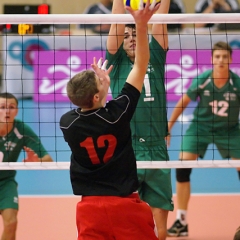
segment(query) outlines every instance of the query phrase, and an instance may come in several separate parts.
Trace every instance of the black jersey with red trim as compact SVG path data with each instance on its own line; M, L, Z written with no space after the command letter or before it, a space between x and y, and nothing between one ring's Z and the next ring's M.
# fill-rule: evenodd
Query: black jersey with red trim
M126 196L137 190L138 184L136 165L136 160L132 146L130 123L136 107L140 94L138 90L126 82L120 95L116 98L108 102L104 108L83 112L79 109L72 110L63 115L60 120L60 127L63 133L65 141L67 142L72 152L71 156L70 175L73 191L75 195L92 196Z

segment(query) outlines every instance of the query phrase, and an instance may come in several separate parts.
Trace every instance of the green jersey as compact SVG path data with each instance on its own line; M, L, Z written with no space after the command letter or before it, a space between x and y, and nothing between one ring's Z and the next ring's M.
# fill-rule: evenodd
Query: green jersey
M187 92L187 94L191 100L199 100L198 104L194 112L193 122L197 122L199 127L203 127L208 131L228 131L234 128L238 128L238 122L240 103L240 80L239 76L230 71L230 77L228 82L221 88L217 88L214 84L212 77L212 70L208 70L195 78Z
M145 77L144 84L138 104L133 118L131 122L131 126L133 141L134 144L139 142L148 144L149 143L158 142L163 140L167 134L167 123L166 100L165 85L164 83L165 71L166 53L153 36L149 45L150 49L150 60ZM113 98L117 97L121 90L133 66L133 62L127 56L122 44L115 55L111 55L108 51L107 54L108 64L114 66L110 74L111 80L111 84L110 86Z
M0 138L0 162L16 162L24 146L31 148L33 151L37 153L40 158L48 154L47 152L41 143L38 136L36 135L30 127L23 122L19 120L15 119L14 122L14 126L12 130L7 136L1 137ZM17 171L13 170L1 170L0 173L0 180L8 178L15 177Z

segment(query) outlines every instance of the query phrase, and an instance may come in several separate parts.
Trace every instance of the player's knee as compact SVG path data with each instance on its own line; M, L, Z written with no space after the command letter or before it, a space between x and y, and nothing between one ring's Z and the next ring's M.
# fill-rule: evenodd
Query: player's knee
M190 176L192 169L190 168L179 168L181 169L176 169L176 178L178 182L190 182Z
M17 227L17 220L13 220L15 221L8 222L4 224L4 234L7 236L15 236L16 231Z

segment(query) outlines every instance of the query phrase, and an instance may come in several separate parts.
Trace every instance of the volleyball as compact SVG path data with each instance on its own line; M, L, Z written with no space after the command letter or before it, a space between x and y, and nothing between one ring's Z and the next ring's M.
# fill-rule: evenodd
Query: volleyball
M129 6L134 10L137 10L139 8L140 0L123 0L124 4L124 5ZM161 0L156 0L156 4L161 2ZM143 0L143 3L146 4L147 0ZM150 0L150 3L154 2L152 1L154 0Z

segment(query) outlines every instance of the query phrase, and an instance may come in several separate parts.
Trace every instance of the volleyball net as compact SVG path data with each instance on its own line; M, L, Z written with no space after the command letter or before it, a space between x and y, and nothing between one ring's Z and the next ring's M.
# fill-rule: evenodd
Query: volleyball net
M107 33L99 33L93 32L86 28L79 29L79 25L120 23L121 24L134 23L132 16L128 14L123 15L119 14L107 15L92 14L68 15L55 14L49 15L7 15L0 15L0 21L5 27L1 35L2 43L2 87L2 92L6 91L15 95L19 100L19 112L17 118L22 120L31 127L40 138L44 146L55 161L47 164L43 162L35 163L27 163L21 162L24 157L24 151L17 162L0 162L0 170L65 169L69 169L70 163L70 150L62 135L59 126L59 119L66 112L76 107L69 102L66 93L66 82L77 73L90 67L93 57L105 57ZM167 110L170 115L176 103L191 84L192 79L204 71L212 68L211 61L211 51L214 44L219 41L227 42L233 49L233 61L229 68L240 76L240 26L238 13L228 14L172 14L154 15L148 24L160 23L169 24L169 49L165 69L165 83L167 99ZM179 118L173 130L171 144L168 149L170 161L157 161L153 159L148 161L137 161L137 168L235 168L240 167L240 160L222 159L214 145L210 145L204 160L190 161L179 161L178 157L183 136L193 116L193 111L196 105L192 103ZM214 27L210 28L198 29L193 26L198 23L215 23ZM39 25L48 26L48 32L34 33L34 29ZM182 29L174 29L170 26L183 23L186 27ZM17 26L16 32L11 32L12 26ZM57 27L64 24L64 28Z

